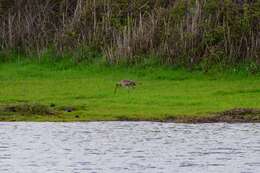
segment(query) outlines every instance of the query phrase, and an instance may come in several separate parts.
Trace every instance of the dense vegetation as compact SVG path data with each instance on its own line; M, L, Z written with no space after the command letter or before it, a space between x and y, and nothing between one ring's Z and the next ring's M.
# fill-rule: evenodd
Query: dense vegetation
M0 57L2 61L9 61L11 51L20 55L33 56L37 61L46 58L46 54L56 60L68 57L75 63L90 62L96 61L98 53L106 63L115 64L138 64L143 63L172 64L182 65L192 69L199 64L206 71L214 65L224 65L247 64L251 72L259 71L260 57L260 0L140 0L15 0L0 0Z

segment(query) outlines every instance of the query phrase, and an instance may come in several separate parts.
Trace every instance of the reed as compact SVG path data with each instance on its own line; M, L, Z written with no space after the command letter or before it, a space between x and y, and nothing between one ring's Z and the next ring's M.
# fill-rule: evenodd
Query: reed
M47 49L53 49L62 58L66 52L73 52L81 50L84 54L82 47L90 47L103 54L107 63L112 64L118 64L122 63L131 64L137 64L144 61L143 56L151 54L160 57L159 62L163 64L180 64L192 69L196 64L201 64L206 72L213 64L233 64L249 62L260 65L260 1L206 0L175 0L171 1L159 0L145 1L147 0L135 0L131 1L123 0L14 0L0 0L0 51L15 50L23 54L28 55L35 54L40 55Z

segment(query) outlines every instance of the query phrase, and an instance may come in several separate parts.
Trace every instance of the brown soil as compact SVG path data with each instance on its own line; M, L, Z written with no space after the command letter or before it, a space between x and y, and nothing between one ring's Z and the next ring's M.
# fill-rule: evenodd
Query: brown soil
M57 113L57 111L50 107L45 105L37 104L32 104L22 103L24 104L19 104L5 105L0 107L0 110L1 114L5 115L8 114L28 115L53 115Z
M260 123L260 109L242 108L237 108L229 110L223 112L219 112L211 115L210 116L196 117L187 117L177 118L173 121L175 122L182 123L216 123L220 122L235 123Z

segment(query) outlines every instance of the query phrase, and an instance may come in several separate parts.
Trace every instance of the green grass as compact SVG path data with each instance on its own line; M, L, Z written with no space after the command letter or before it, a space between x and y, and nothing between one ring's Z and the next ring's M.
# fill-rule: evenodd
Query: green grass
M71 112L63 112L58 115L45 116L43 115L26 115L22 114L0 115L1 121L88 121L111 120L163 120L167 117L190 116L206 116L212 113L226 110L234 108L260 108L260 76L256 75L252 76L245 73L232 73L228 72L218 73L204 74L198 71L190 72L180 69L165 67L134 67L130 68L118 67L108 67L104 65L83 65L71 67L65 67L61 65L40 64L30 63L5 63L0 65L0 105L31 103L47 105L53 105L60 110L67 107L71 107L75 109ZM139 82L137 88L129 93L124 89L118 90L117 94L114 94L115 83L122 79L132 79Z

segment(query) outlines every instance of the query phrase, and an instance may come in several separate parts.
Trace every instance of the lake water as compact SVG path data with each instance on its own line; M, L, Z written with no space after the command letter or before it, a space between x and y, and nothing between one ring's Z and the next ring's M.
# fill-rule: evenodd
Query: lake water
M139 122L103 122L81 123L0 123L0 173L53 173L63 172L70 173L126 173L180 173L260 173L260 124L185 124L163 123Z

